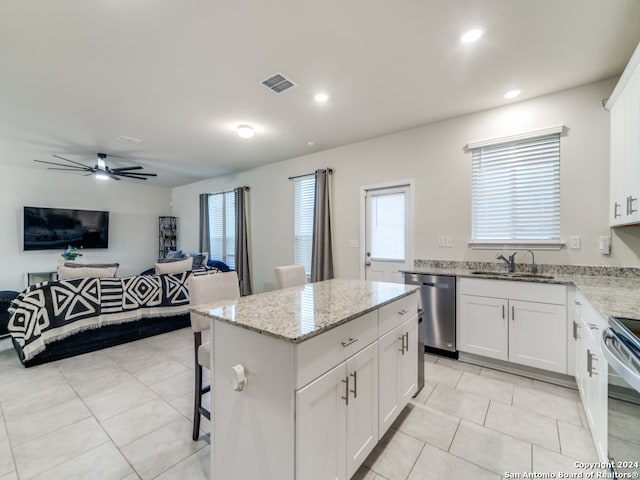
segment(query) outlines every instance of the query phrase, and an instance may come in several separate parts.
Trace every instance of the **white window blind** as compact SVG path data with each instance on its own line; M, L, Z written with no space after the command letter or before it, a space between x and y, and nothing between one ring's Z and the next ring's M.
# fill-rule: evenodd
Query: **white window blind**
M235 269L235 235L236 230L235 221L235 191L231 191L209 195L209 209L210 253L209 257L214 260L220 260L226 263L230 268Z
M300 265L304 265L307 276L310 276L311 272L312 244L314 215L315 193L315 175L311 175L295 179L295 254L294 263Z
M542 242L560 241L560 133L504 143L472 148L472 243L517 241Z

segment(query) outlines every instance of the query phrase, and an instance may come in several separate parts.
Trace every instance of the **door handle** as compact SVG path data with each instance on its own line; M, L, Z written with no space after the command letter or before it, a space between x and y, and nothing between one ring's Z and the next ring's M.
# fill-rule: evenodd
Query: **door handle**
M346 342L344 341L341 342L342 347L345 348L350 345L358 341L358 339L356 338L349 338Z
M341 382L346 384L345 396L342 396L341 398L346 401L345 402L348 407L349 403L349 376L347 376L345 380L344 378Z
M357 371L354 371L354 372L350 374L353 378L353 390L350 390L353 395L354 395L354 399L357 398Z
M366 261L365 264L365 266L370 267L372 263L370 262L372 261Z

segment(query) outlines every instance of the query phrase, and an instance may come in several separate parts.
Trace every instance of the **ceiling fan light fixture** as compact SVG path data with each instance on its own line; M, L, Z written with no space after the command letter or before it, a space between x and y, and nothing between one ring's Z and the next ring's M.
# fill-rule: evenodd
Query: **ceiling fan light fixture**
M252 126L248 124L239 124L236 129L237 133L238 136L244 139L248 139L253 137L255 132Z
M108 180L109 178L106 174L100 173L96 173L95 176L96 179L101 180Z

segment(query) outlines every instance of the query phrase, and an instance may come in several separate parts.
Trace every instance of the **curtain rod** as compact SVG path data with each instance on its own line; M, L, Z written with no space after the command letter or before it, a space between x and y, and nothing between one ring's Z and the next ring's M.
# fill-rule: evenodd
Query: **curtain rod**
M293 180L295 179L313 175L316 175L316 172L313 172L308 174L304 174L288 177L289 180ZM329 174L333 174L334 170L330 168L328 168L326 169Z
M243 187L238 187L226 190L216 192L212 193L207 193L208 195L212 195L228 193L235 191L236 188L242 188L246 191L250 191L250 187L248 186L241 186Z

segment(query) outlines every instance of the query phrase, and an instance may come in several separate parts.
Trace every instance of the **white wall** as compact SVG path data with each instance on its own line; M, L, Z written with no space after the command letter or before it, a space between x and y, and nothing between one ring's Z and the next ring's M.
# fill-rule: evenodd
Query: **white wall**
M473 250L467 246L471 233L471 154L464 151L464 146L471 141L504 136L559 124L565 125L569 132L561 138L561 238L567 243L570 235L581 235L581 250L538 251L535 258L540 263L592 265L640 266L640 228L630 227L612 230L612 252L610 256L600 256L597 236L610 234L608 223L609 116L600 103L613 91L615 80L607 80L527 101L451 119L345 146L280 162L233 175L216 178L173 189L174 213L181 222L179 241L182 249L198 249L198 194L223 190L242 185L250 186L252 255L254 290L263 291L273 288L273 266L293 262L293 185L288 176L308 173L323 167L333 167L333 205L334 247L336 277L359 278L360 249L349 248L349 239L359 239L360 186L404 179L415 179L415 245L414 258L493 261L496 252L492 250ZM437 235L452 235L453 248L437 247Z
M0 242L3 266L0 272L0 289L23 290L26 272L54 271L60 261L64 261L61 256L62 249L41 252L23 251L22 242L23 206L52 207L110 211L109 249L86 249L79 262L120 262L118 276L138 273L154 265L158 252L158 216L171 215L170 199L172 191L168 188L151 186L127 181L99 181L93 178L60 173L46 170L20 168L0 165Z

